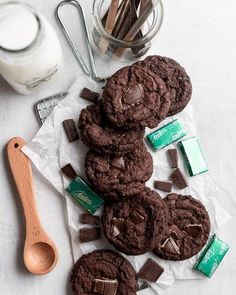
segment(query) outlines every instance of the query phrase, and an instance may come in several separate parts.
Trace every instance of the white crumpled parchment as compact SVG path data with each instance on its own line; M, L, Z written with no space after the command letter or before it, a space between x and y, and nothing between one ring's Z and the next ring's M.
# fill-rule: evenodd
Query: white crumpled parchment
M101 86L81 75L73 85L65 99L61 101L40 129L36 136L23 148L24 153L29 157L37 168L49 181L67 200L68 220L71 236L73 249L74 261L76 261L83 253L87 253L95 249L112 248L104 238L97 241L80 244L78 238L78 230L85 225L79 223L79 214L84 211L77 202L66 193L65 189L70 182L61 175L60 168L70 162L82 177L85 177L84 166L84 157L88 149L80 140L70 144L62 127L62 121L69 118L73 118L77 122L81 110L89 104L78 96L83 87L87 87L95 91L101 92ZM209 213L211 220L211 234L216 233L225 224L229 221L233 214L231 209L235 203L227 190L219 186L214 180L210 171L206 173L196 176L190 178L183 164L183 161L179 160L180 167L184 170L189 184L187 188L181 191L182 194L190 194L204 203ZM152 284L147 293L160 294L177 279L198 279L205 278L192 268L198 256L192 258L181 262L173 262L162 260L150 253L139 256L125 256L133 265L137 272L149 256L151 257L164 267L165 271L157 282ZM147 147L153 156L154 164L154 171L151 179L147 182L147 186L153 189L153 180L158 178L163 180L168 179L171 171L169 167L165 149L178 145L175 143L170 146L157 152L153 152L147 144ZM159 127L166 124L176 118L182 122L188 134L185 138L198 135L194 125L194 111L191 102L183 112L173 117L168 118L161 123ZM151 133L150 129L146 128L146 134ZM101 214L102 207L95 214ZM166 194L159 193L164 197Z

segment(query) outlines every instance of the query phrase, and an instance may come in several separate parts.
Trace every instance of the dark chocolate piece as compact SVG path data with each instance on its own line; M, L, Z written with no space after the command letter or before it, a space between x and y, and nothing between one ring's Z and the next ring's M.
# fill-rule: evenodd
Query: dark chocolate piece
M167 192L171 192L173 184L172 181L158 181L158 180L154 182L154 188L157 189Z
M169 149L167 150L170 162L171 168L178 168L178 156L177 149Z
M80 94L80 98L81 97L89 101L94 103L97 102L97 101L99 97L99 93L94 92L87 88L83 88Z
M112 221L113 226L112 228L113 232L113 236L115 237L119 235L121 233L125 232L126 228L126 224L124 219L122 218L113 218Z
M77 131L75 123L73 119L67 119L62 122L64 130L65 130L67 137L69 141L69 142L73 142L79 139L79 135Z
M153 260L150 258L149 258L142 267L139 272L138 275L139 278L146 280L150 282L156 282L164 271L164 268L157 263Z
M175 239L182 239L184 235L183 231L176 225L174 224L172 224L169 230L170 232L170 236L174 238Z
M185 230L188 234L194 238L197 238L201 235L203 228L202 229L202 224L189 224L186 228Z
M118 287L118 281L116 280L111 280L104 278L100 279L94 279L94 287L93 291L96 293L103 295L115 295Z
M178 246L175 241L172 237L169 237L169 238L165 240L163 244L162 243L161 247L163 250L164 251L168 253L173 254L179 255L180 253L179 247Z
M80 217L80 222L84 224L94 225L98 225L99 223L99 216L97 216L89 214L83 213L85 214L81 214Z
M125 167L124 157L120 156L122 157L116 157L112 158L111 162L110 160L111 165L117 168L122 169Z
M137 102L144 97L144 90L142 85L137 83L129 87L125 93L122 97L122 101L124 104L131 105Z
M179 168L177 168L177 170L176 168L172 174L171 174L170 178L173 182L179 189L183 189L187 187L188 185L186 180L183 174Z
M70 163L61 168L62 173L70 179L73 180L77 177L77 174L71 164Z
M136 210L135 210L131 212L130 217L132 221L138 224L139 223L143 221L144 221L145 218L144 217L141 213Z
M82 228L81 230L80 228L79 235L79 239L80 243L82 243L96 240L100 238L100 234L101 232L100 228Z

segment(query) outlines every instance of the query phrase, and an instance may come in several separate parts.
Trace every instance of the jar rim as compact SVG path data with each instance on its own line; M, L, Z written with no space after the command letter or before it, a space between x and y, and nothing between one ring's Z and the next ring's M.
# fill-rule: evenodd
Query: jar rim
M23 2L12 1L8 1L6 2L0 3L0 9L2 6L13 5L17 5L26 7L30 12L34 15L38 25L37 28L38 26L37 32L34 38L31 43L24 47L19 49L13 50L15 49L9 49L4 47L0 45L0 50L10 53L19 53L24 52L32 48L37 41L41 32L42 28L42 26L41 21L39 17L32 6L30 4Z
M162 25L164 16L164 8L163 4L161 0L158 4L154 9L152 13L154 17L154 24L152 24L147 33L141 38L137 40L129 41L125 41L118 39L110 34L106 31L98 14L99 3L104 0L94 0L93 5L93 11L92 15L93 19L96 23L96 25L103 37L116 45L120 47L127 47L132 48L137 46L141 46L146 43L152 40L159 31ZM155 17L156 15L156 19L155 21Z

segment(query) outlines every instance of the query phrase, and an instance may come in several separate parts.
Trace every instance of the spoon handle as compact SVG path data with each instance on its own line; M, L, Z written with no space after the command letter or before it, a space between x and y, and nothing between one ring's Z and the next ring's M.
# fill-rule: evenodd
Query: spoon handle
M26 143L24 140L18 137L16 137L11 139L8 143L7 148L7 152L10 165L12 172L16 185L18 191L21 199L24 211L26 222L26 234L27 238L35 239L41 235L43 231L41 225L39 217L35 199L35 195L33 185L33 180L31 166L30 161L26 155L24 155L21 149Z

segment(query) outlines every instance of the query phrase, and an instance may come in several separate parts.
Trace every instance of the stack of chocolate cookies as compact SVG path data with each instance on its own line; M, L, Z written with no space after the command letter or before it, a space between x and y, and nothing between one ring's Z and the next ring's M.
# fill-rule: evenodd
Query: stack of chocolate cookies
M106 200L102 218L103 231L106 238L117 250L128 255L138 255L151 251L161 258L172 260L184 260L198 253L207 241L210 229L210 223L208 214L205 208L201 203L190 196L171 194L162 199L157 192L146 187L145 184L152 174L153 170L153 161L143 142L145 127L154 128L168 116L172 116L183 110L191 98L192 88L190 80L184 69L174 60L166 57L156 56L149 56L144 60L123 68L114 74L107 82L104 88L102 99L82 110L79 120L79 128L82 141L90 148L85 159L85 169L87 178L93 190ZM94 261L96 254L99 262L104 255L104 265L113 263L112 253L91 253L90 261ZM83 258L82 262L75 266L74 272L79 270L84 276L89 267ZM97 267L95 280L99 280L103 274L108 281L115 278ZM124 282L122 281L116 285L117 294L127 294L123 286ZM84 291L97 294L89 283L84 283ZM132 274L132 284L129 294L135 294L133 290L133 283L134 279ZM74 289L79 288L73 280ZM75 294L86 294L81 291ZM102 283L105 289L106 282ZM113 282L107 282L111 286ZM82 265L86 263L86 267Z

